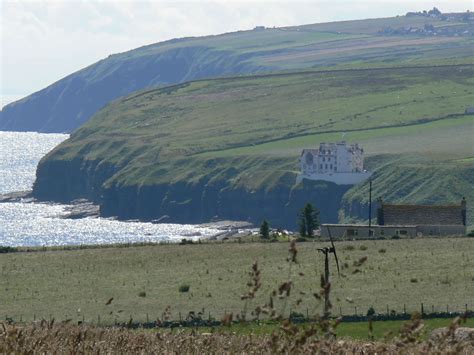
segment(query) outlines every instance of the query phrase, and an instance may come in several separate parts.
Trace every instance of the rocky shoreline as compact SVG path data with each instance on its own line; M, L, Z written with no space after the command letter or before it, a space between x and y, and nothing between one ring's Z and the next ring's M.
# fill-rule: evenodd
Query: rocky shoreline
M216 229L220 231L207 239L212 240L219 241L236 238L242 238L257 233L257 230L252 223L244 221L219 220L197 225L199 227ZM76 199L66 204L64 208L65 213L55 217L63 219L71 219L94 218L100 217L100 206L86 199ZM34 198L31 189L27 191L18 191L2 194L0 194L0 203L48 203ZM151 221L151 223L169 223L165 215L164 217L158 220ZM199 234L187 235L182 237L199 237L200 233ZM128 220L129 223L138 222L138 220ZM55 202L50 203L55 204Z
M88 200L84 199L78 199L70 202L65 208L66 214L59 216L59 218L68 219L77 219L91 217L99 217L100 213L100 207L92 202ZM31 203L38 202L45 203L40 201L33 197L31 189L27 191L18 191L2 194L0 194L0 203Z

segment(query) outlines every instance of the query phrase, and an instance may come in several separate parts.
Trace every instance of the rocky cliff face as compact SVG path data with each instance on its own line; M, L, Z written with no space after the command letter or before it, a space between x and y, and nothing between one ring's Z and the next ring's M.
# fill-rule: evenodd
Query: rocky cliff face
M205 178L193 183L179 181L167 184L159 184L148 186L123 186L115 185L104 187L104 182L114 174L116 168L98 162L74 160L70 161L46 160L39 167L34 188L34 196L39 199L65 202L79 198L87 198L99 204L101 215L106 217L115 216L121 219L160 220L164 222L189 223L201 223L216 219L245 220L258 225L263 219L267 219L273 227L296 229L298 212L309 201L322 211L320 217L322 222L337 222L338 212L342 197L349 187L323 182L305 181L297 186L293 184L296 178L294 173L286 173L273 187L264 186L254 189L233 185L224 180L212 180Z
M234 188L218 184L214 185L175 183L177 184L121 188L116 187L105 189L101 204L101 215L106 216L117 216L123 219L131 219L135 218L149 220L166 217L165 221L183 223L201 223L216 219L245 220L258 225L263 219L267 219L273 227L297 229L297 214L305 203L311 202L321 210L321 221L337 223L339 205L343 194L349 188L332 184L307 182L296 186L289 186L281 185L269 190L263 188L256 190L250 190L240 187Z

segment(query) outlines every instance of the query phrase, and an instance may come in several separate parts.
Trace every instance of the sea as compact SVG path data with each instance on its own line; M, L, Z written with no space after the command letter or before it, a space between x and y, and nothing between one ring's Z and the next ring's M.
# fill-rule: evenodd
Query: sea
M39 203L26 199L21 202L0 203L0 246L58 246L154 242L178 242L184 238L193 240L210 237L219 233L218 229L195 225L173 224L160 224L120 221L102 218L65 219L69 205L53 203ZM65 134L43 134L32 132L0 132L0 194L31 190L35 179L36 168L40 159L56 146L69 137Z

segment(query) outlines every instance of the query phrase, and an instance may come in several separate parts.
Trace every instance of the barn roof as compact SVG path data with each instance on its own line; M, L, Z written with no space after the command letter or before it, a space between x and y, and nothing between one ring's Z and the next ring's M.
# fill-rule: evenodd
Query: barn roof
M411 225L463 225L463 205L401 205L383 204L383 219L385 225L398 225L402 224Z

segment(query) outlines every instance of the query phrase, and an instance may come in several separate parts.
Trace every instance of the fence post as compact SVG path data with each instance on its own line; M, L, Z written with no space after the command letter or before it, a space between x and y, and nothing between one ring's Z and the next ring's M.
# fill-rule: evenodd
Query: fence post
M146 322L149 323L149 316L147 312L146 315Z
M432 305L432 313L434 313L434 305Z
M386 308L387 312L387 316L389 316L389 307L387 303Z
M342 310L341 305L339 308L340 312L340 316L342 316Z
M424 306L422 302L421 305L421 315L424 315Z
M406 304L404 304L404 314L406 314Z
M100 314L97 315L98 319L98 323L96 324L100 325Z
M468 306L466 302L465 307L465 311L467 314L468 310Z
M447 304L446 308L446 312L449 313L449 305Z
M355 314L357 317L357 306L353 307L355 308Z

